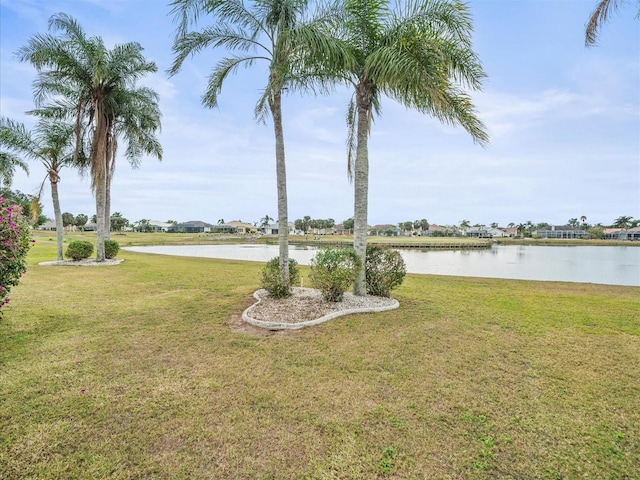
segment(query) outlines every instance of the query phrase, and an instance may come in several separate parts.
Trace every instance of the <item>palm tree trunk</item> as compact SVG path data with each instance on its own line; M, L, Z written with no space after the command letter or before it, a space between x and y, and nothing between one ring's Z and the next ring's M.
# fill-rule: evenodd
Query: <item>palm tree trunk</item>
M111 198L110 194L111 180L108 174L106 179L105 194L105 209L104 213L105 231L105 240L110 240L110 230L111 226L110 221L110 212Z
M96 228L97 232L96 249L96 261L101 262L105 260L105 253L104 242L106 238L105 231L105 220L106 194L108 171L107 153L108 149L108 132L107 119L104 114L100 101L95 101L95 124L91 153L91 163L92 185L95 193L96 203Z
M286 180L286 166L285 159L284 138L282 122L281 99L281 92L276 92L270 102L270 106L274 124L276 159L276 175L277 185L278 207L279 262L280 268L281 282L286 285L290 285L289 268L288 239L288 214Z
M49 175L54 212L54 216L56 225L57 249L57 260L60 261L64 260L63 253L64 229L57 185L59 178L57 172L50 171Z
M354 173L354 249L361 263L361 267L354 283L354 295L361 296L366 295L365 261L366 257L368 202L368 176L369 170L368 153L369 116L371 105L367 93L360 93L365 89L361 87L356 90L357 114L357 143Z
M106 175L99 179L99 180L95 190L96 202L97 237L96 246L96 261L101 262L105 260L105 252L104 243L106 239L105 228L105 218L106 196Z

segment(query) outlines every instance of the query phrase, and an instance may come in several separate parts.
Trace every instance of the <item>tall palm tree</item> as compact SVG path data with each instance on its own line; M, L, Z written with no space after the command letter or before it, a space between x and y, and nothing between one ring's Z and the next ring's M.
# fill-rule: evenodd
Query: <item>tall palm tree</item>
M27 164L18 156L9 152L0 152L0 189L5 188L10 188L16 168L21 168L25 173L29 174L29 170Z
M599 0L594 10L591 14L587 22L585 29L585 46L590 47L596 45L599 33L603 25L615 11L617 11L621 4L626 3L626 0ZM635 18L640 18L640 0L638 2L638 11Z
M59 31L61 35L42 34L31 37L28 44L18 50L18 58L34 65L38 73L34 86L36 107L41 107L48 99L52 103L46 108L35 112L47 117L72 118L75 125L76 146L75 157L79 153L84 140L90 144L89 154L92 184L96 199L97 229L96 261L105 261L104 242L108 237L110 184L114 169L119 136L127 142L126 157L134 164L145 153L161 159L162 149L155 135L160 127L160 114L157 94L150 89L137 87L135 82L145 75L158 71L155 63L147 61L142 53L143 48L136 42L116 45L113 49L107 49L101 37L88 37L78 23L70 16L61 13L50 17L49 30Z
M460 125L470 133L474 141L484 146L489 140L483 124L477 117L471 99L465 90L479 90L485 75L471 44L472 22L467 6L459 0L410 0L402 4L392 13L389 9L387 0L344 0L344 9L336 34L343 42L353 62L351 67L332 66L330 70L339 69L338 76L355 90L347 114L348 133L348 170L354 181L354 248L363 265L366 252L368 204L368 176L369 172L368 141L374 114L379 114L381 97L385 95L406 106L435 117L446 124ZM354 285L354 294L366 295L365 271L361 269Z
M16 122L4 117L0 117L0 145L16 153L28 158L41 162L45 167L47 174L40 187L39 192L33 203L37 206L46 179L49 179L56 226L57 240L57 260L63 260L63 236L64 232L62 216L59 199L58 186L60 179L60 169L74 164L73 125L53 121L40 120L32 132L28 131L22 123ZM79 161L85 159L80 150Z
M309 0L256 0L248 2L241 0L173 0L172 13L178 21L177 37L174 44L175 60L169 72L172 76L179 71L185 59L206 48L225 48L233 53L214 66L202 100L205 107L213 108L218 105L218 96L227 77L241 66L248 67L259 61L268 64L268 77L263 94L258 99L254 113L257 120L264 121L269 114L272 118L274 129L278 210L280 279L283 284L289 285L288 236L288 215L284 137L282 121L282 96L285 91L307 91L316 88L323 88L322 75L315 75L304 68L304 59L310 55L330 57L334 53L328 49L333 40L324 34L322 19L303 21ZM210 15L214 24L199 31L188 32L189 27L196 24L201 16Z

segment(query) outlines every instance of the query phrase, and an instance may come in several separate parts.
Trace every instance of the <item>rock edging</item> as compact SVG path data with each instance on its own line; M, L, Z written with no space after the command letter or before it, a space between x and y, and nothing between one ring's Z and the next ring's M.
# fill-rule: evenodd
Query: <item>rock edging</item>
M329 313L315 319L297 322L283 322L260 320L252 317L251 313L261 302L265 291L261 289L253 293L253 296L257 301L246 309L242 314L242 319L246 322L252 325L270 330L299 329L320 324L338 317L355 313L373 313L387 311L399 308L399 302L395 299L389 297L387 305L377 306L374 305L340 309ZM381 297L372 297L378 300ZM310 289L300 289L303 290L312 290Z

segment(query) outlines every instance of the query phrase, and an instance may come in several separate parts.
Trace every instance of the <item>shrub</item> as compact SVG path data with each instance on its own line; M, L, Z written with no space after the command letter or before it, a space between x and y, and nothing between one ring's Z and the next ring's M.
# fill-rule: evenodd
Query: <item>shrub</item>
M406 268L404 260L399 252L391 249L373 245L368 245L366 253L365 267L366 285L367 293L374 296L389 297L391 290L401 284L406 274Z
M287 298L291 293L291 285L297 284L300 279L299 269L297 260L289 259L289 284L285 284L281 281L280 272L279 256L269 260L262 270L261 286L272 296L276 298Z
M22 207L17 205L9 205L1 195L0 197L0 308L9 302L8 295L12 286L17 285L21 276L26 270L26 256L33 242L30 238L30 227L22 215ZM3 315L0 309L0 317Z
M113 240L105 240L104 244L105 248L105 258L108 259L112 259L116 257L119 251L119 245L117 241Z
M92 255L93 251L93 246L91 242L85 241L73 241L69 243L69 244L65 253L65 256L72 259L76 261L88 258Z
M337 248L329 247L319 252L311 262L311 268L310 277L313 284L322 294L326 300L336 302L342 300L344 293L354 281L360 268L360 263L355 251L351 248Z

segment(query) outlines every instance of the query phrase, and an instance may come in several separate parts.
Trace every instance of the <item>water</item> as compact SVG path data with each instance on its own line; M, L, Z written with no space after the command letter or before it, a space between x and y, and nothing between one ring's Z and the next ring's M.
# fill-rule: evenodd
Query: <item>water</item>
M490 249L470 250L445 250L412 249L400 250L410 273L533 280L640 286L640 247L609 246L507 246L494 245ZM265 262L278 255L278 246L253 244L227 245L153 246L122 248L130 251L170 255L243 260ZM307 266L318 250L314 247L290 245L290 257Z

